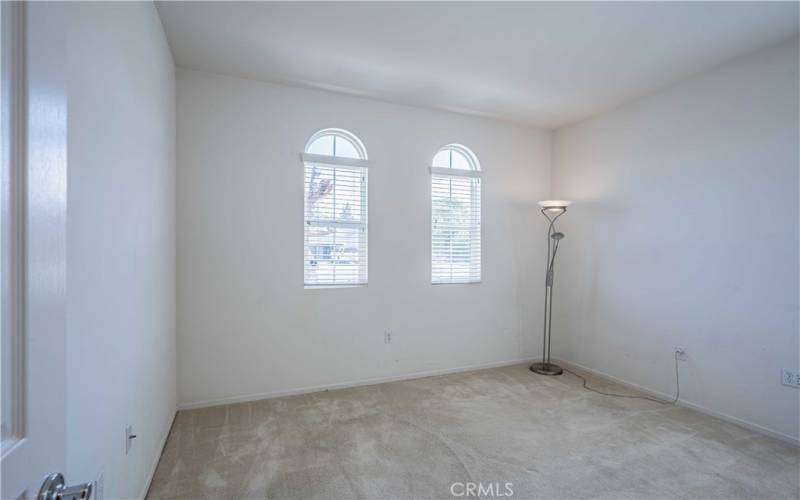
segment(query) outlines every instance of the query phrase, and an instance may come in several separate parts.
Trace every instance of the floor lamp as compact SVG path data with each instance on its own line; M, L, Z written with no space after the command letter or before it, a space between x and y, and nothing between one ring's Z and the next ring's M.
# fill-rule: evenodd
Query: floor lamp
M555 223L558 218L565 213L571 202L563 200L548 200L537 202L542 207L541 212L549 222L547 241L548 248L545 287L544 321L543 336L543 344L542 361L534 363L530 366L530 370L538 374L553 376L563 374L562 368L550 362L550 347L551 343L553 286L554 278L554 263L559 243L564 238L564 234L556 230Z

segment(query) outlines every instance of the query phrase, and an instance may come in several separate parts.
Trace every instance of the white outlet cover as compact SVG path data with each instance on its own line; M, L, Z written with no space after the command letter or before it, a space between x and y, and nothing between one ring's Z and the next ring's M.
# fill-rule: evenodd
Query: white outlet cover
M795 371L787 369L783 369L781 378L783 385L789 386L791 387L800 388L800 370Z
M129 452L133 443L133 439L131 437L133 433L132 432L132 426L128 425L130 426L126 426L125 431L125 454L127 455Z

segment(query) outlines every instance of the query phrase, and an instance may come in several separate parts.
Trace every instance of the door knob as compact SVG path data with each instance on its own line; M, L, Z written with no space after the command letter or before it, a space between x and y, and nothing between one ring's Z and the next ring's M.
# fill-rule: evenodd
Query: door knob
M59 473L52 473L45 478L38 495L37 500L89 500L91 496L93 488L92 482L78 484L71 486L66 486L63 474Z

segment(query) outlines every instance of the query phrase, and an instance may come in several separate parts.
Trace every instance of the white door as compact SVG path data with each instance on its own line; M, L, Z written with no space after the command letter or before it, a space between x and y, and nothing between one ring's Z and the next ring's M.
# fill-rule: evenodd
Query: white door
M2 480L2 499L36 498L45 476L65 468L65 363L66 170L67 109L64 62L66 52L63 8L55 3L4 2L0 4L0 25L2 84L2 222L0 245L2 249L2 306L0 310L2 329Z

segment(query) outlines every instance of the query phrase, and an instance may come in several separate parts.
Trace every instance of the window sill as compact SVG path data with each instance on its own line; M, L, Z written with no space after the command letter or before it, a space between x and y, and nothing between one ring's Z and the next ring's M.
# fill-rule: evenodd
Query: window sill
M304 290L318 290L331 289L354 288L360 288L368 286L367 282L362 284L343 284L321 285L304 285Z
M481 284L481 281L472 281L468 282L432 282L431 284L436 286L441 285L474 285Z

